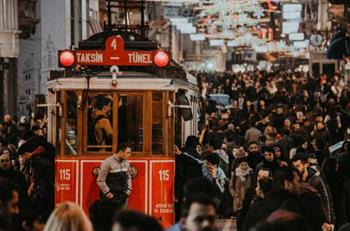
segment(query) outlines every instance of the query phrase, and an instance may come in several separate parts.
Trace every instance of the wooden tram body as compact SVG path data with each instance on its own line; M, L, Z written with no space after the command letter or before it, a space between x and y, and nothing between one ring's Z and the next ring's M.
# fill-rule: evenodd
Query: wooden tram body
M96 179L101 162L117 150L118 143L126 141L132 145L132 156L130 160L132 172L132 191L127 207L144 212L158 218L166 228L174 223L174 181L175 167L174 144L182 145L188 135L194 135L197 131L197 105L198 95L197 80L192 76L186 73L180 78L164 67L148 73L147 68L136 69L131 65L123 64L123 69L116 74L105 71L93 74L88 77L80 73L76 75L64 75L48 82L48 139L55 145L57 154L56 159L55 200L56 204L69 200L79 204L86 212L91 203L99 198L100 191L96 183ZM102 96L112 99L112 112L109 119L113 128L113 136L110 144L104 145L91 145L88 137L91 112L96 96ZM179 104L179 97L188 99L188 105L182 108L191 109L192 119L184 121ZM106 51L111 43L106 42ZM146 64L153 69L153 64Z

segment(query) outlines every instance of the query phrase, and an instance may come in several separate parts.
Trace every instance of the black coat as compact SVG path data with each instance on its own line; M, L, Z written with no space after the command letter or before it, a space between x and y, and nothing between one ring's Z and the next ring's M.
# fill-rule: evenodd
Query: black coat
M184 192L184 187L188 181L189 181L195 178L203 176L202 175L202 164L201 164L197 153L191 153L184 151L181 155L177 155L176 158L175 182L175 196L177 199L182 200Z
M283 203L285 201L289 198L293 196L292 195L286 191L275 191L277 192L272 192L267 195L266 198L258 202L254 205L250 207L246 216L243 226L243 231L248 231L253 227L259 222L267 218L270 214L278 209Z
M270 214L279 209L283 209L288 211L295 212L304 216L308 220L313 231L322 231L321 226L326 220L322 202L318 194L314 192L307 191L300 195L294 195L286 191L275 191L267 195L265 199L250 208L244 223L243 230L245 231L249 231L250 228L255 226L259 222L267 218Z

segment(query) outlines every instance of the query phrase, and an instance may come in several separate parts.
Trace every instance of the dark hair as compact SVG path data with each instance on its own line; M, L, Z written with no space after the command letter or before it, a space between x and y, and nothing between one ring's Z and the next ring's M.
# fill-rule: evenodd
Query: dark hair
M141 231L162 231L163 229L162 227L156 219L150 216L144 214L140 212L134 211L124 210L118 211L114 219L114 224L116 223L118 224L125 229L129 229L134 228L134 230Z
M264 146L263 148L262 146L261 152L263 153L267 152L271 153L275 153L274 147L272 146Z
M30 230L32 230L34 225L34 223L35 221L44 222L43 220L42 213L41 213L39 208L38 205L37 205L31 201L28 200L24 203L22 203L20 216L23 221L25 222L25 226Z
M247 149L250 145L254 144L258 145L258 142L254 141L249 142L247 145Z
M263 192L265 196L266 195L273 190L273 182L272 178L268 177L264 177L258 181L259 183L260 188L262 192Z
M241 158L236 158L234 161L236 166L238 166L243 162L247 162L249 166L248 159L247 157L239 157Z
M198 194L188 197L185 201L182 210L182 217L187 217L191 208L192 204L196 203L207 206L211 205L212 206L216 209L216 205L214 201L207 195L203 193L199 194Z
M3 202L1 203L6 204L12 199L13 195L13 191L18 191L17 187L9 180L5 178L0 177L0 202Z
M104 96L99 95L97 99L97 101L96 106L98 110L102 110L104 106L105 106L111 103L111 100L108 98Z
M128 143L124 142L120 143L119 143L117 147L117 152L124 151L128 148L130 148L130 145Z
M113 216L118 209L121 209L116 202L109 200L97 200L89 207L89 211L90 219L93 225L95 231L110 231L112 227L113 217Z
M185 147L189 148L192 147L196 148L196 147L199 143L199 141L197 137L192 135L190 136L188 136L185 143Z
M291 159L292 162L298 161L299 159L302 163L306 163L307 161L308 156L306 154L302 153L298 153L294 155Z
M214 150L221 149L223 141L220 135L216 134L212 136L211 137L209 140L209 145L213 147Z
M34 125L33 127L32 125L32 131L34 131L34 132L41 129L38 125Z
M292 182L294 177L293 172L299 174L297 170L292 167L288 166L289 167L281 167L275 170L274 174L273 175L273 186L275 190L278 189L284 189L284 183L286 180Z
M219 165L220 161L220 157L216 154L214 153L212 153L210 154L204 159L214 165Z

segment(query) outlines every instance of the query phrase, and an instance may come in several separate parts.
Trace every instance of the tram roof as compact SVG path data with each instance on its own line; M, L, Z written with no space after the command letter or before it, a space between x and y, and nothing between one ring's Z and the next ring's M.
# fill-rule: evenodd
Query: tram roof
M192 75L186 72L186 79L174 78L162 78L158 76L148 73L136 72L122 72L122 74L117 76L117 85L115 86L111 85L112 80L112 76L110 72L102 72L95 75L91 75L89 79L89 88L88 86L87 75L81 74L77 76L63 77L54 78L48 82L47 87L50 89L60 90L62 89L71 90L76 89L105 90L132 90L176 90L180 88L190 89L194 91L198 91L198 86L197 79Z

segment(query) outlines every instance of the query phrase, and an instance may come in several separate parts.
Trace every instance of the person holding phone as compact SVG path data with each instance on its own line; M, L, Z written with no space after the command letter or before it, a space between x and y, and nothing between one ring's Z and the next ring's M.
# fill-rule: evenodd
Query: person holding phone
M213 183L221 193L223 193L225 189L225 187L226 177L224 172L219 166L220 161L220 157L216 154L212 153L207 156L202 167L202 172L204 177L206 177L213 182Z

